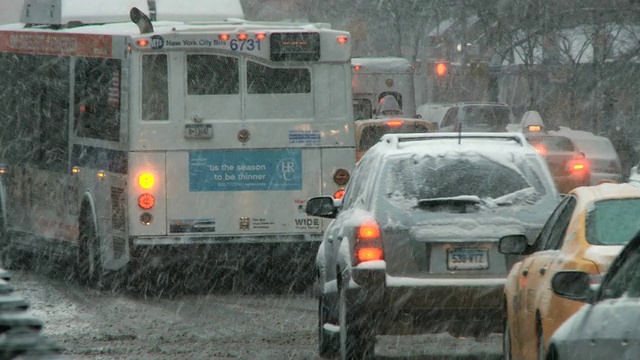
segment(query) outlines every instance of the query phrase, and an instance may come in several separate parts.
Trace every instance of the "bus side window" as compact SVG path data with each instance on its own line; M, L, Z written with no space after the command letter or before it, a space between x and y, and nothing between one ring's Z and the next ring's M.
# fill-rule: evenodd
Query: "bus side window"
M142 59L142 95L141 93L142 111L141 118L144 120L168 120L168 64L167 55L163 54L155 55L144 55Z
M120 60L110 59L84 58L77 58L75 69L75 107L74 111L75 119L74 130L77 136L113 141L119 141L120 127Z

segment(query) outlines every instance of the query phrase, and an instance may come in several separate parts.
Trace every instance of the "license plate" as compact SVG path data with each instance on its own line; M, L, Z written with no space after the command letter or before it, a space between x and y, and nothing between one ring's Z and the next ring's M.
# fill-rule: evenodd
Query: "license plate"
M450 270L470 270L487 269L489 268L488 255L488 251L485 249L457 248L447 250L447 268Z
M213 130L211 124L185 124L185 130L184 134L185 138L192 139L207 139L213 137Z

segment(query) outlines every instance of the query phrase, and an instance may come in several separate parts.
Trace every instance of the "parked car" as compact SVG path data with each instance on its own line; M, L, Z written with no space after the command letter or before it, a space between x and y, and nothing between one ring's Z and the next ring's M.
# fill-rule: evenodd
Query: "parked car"
M579 187L568 193L552 213L535 242L530 244L525 236L515 233L500 239L499 248L501 253L509 255L529 255L511 268L504 290L504 323L503 340L505 359L518 359L537 358L544 353L551 335L562 323L580 308L583 304L556 296L551 291L550 280L556 272L564 270L579 270L589 274L592 282L597 283L615 257L640 228L638 217L640 210L640 188L626 184L602 184L597 186Z
M508 123L513 122L513 116L510 108L507 104L494 102L459 102L461 103L443 104L423 104L417 108L416 113L422 118L431 122L436 126L438 131L444 132L451 131L458 131L458 125L462 124L462 131L469 132L506 132Z
M376 335L448 332L456 336L481 336L502 330L501 317L502 295L506 275L513 260L498 254L498 240L501 235L514 232L528 234L533 240L560 198L544 160L527 142L521 133L427 133L423 134L387 134L363 156L354 171L343 198L337 201L329 195L308 199L306 214L334 219L325 232L316 257L319 287L319 348L321 356L331 356L337 348L344 359L359 359L373 353Z
M549 349L546 359L552 360L589 359L637 359L640 353L640 329L638 325L640 318L640 233L636 233L632 240L627 244L612 264L598 287L591 286L589 273L581 271L563 271L555 274L551 283L555 295L573 302L578 302L586 304L558 328L549 341ZM637 226L637 210L635 210L636 218L631 222L626 224L631 229Z

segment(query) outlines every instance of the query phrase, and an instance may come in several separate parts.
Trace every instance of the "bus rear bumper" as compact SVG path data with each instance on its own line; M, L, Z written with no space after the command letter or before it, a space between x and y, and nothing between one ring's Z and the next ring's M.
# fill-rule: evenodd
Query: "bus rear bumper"
M321 242L322 238L322 234L302 234L300 235L276 234L265 236L173 236L158 236L154 237L144 236L134 236L130 237L130 245L135 246L153 246L182 245L199 245L206 244L213 245L236 244L263 244L286 243L298 243Z

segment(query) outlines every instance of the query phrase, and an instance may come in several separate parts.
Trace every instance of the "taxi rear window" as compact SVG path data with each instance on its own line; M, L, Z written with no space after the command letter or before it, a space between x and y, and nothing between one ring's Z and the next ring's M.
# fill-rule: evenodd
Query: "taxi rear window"
M541 136L539 137L533 137L528 139L529 143L534 146L536 145L543 144L548 151L560 151L571 152L576 150L571 140L565 137L559 136Z
M389 133L426 133L430 131L426 125L412 122L408 123L405 123L401 126L392 126L373 124L364 127L357 145L359 151L366 151L378 142L383 135Z
M640 223L637 219L640 212L640 198L626 198L624 199L614 199L602 200L595 203L588 213L586 221L586 230L587 240L590 244L597 245L623 245L633 238L640 229Z

